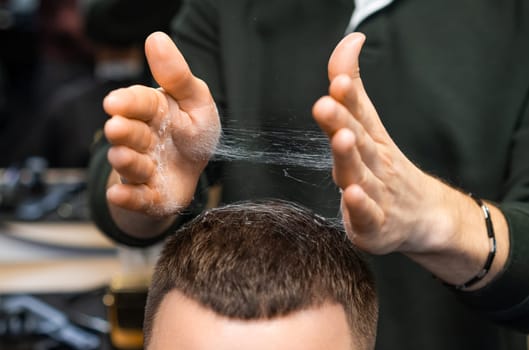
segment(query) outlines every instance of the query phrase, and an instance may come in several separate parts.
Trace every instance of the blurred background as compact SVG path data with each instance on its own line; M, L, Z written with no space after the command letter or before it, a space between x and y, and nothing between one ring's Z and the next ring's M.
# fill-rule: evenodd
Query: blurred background
M155 0L147 2L135 0L0 0L0 349L135 349L139 340L137 331L141 326L143 291L127 287L123 277L133 270L137 272L152 265L156 249L139 251L114 245L92 225L86 202L86 171L92 146L101 136L101 129L108 117L102 109L102 98L113 89L137 83L150 85L152 81L143 52L143 43L148 34L156 30L169 32L170 23L180 7L180 1ZM112 330L119 329L118 340Z

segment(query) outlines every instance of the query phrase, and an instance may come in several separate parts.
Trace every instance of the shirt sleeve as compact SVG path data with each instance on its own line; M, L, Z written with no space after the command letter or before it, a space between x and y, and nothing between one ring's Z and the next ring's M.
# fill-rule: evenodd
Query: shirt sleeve
M505 269L496 279L482 289L471 292L458 292L458 296L468 305L485 314L498 323L516 329L525 333L529 333L529 95L526 99L524 111L521 115L517 130L513 133L513 138L509 173L504 198L498 205L507 220L510 238L510 252Z

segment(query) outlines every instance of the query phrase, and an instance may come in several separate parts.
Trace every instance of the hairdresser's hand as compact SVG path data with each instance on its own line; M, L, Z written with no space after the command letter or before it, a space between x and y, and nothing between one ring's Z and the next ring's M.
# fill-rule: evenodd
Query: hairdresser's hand
M157 89L138 85L113 91L104 100L104 109L111 117L105 124L104 132L112 146L108 154L109 161L115 172L107 192L107 199L111 205L156 217L166 217L177 213L192 200L199 177L215 147L220 133L220 124L215 104L207 86L204 82L193 76L184 58L170 38L161 32L150 34L145 43L145 51L152 74L161 88Z
M313 107L314 118L330 139L334 159L333 178L342 191L342 210L345 227L350 238L360 248L375 254L398 252L404 253L447 282L457 284L465 282L480 271L486 259L489 249L483 214L478 206L468 196L421 171L402 153L386 131L362 84L359 71L358 57L365 38L361 33L353 33L342 40L335 49L329 61L329 75L330 83L329 96L322 97ZM490 206L498 241L498 254L488 280L504 266L508 250L507 227L503 216L497 208Z

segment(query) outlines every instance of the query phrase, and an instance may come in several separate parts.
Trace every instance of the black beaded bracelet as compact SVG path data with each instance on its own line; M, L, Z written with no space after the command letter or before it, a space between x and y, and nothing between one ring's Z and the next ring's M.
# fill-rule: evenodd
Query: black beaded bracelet
M490 250L483 268L479 273L466 282L462 284L458 285L452 285L457 290L464 290L470 287L475 284L486 276L490 269L492 265L496 252L497 247L496 242L495 234L491 218L490 212L488 207L481 199L474 196L470 192L469 196L479 205L483 212L488 236L490 245Z

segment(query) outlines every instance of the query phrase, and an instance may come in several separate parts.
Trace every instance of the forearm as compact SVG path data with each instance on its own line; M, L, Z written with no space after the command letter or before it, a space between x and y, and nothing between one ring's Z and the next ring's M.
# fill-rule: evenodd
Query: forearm
M453 289L459 299L466 304L495 322L526 333L529 333L529 279L526 274L529 269L529 239L527 235L529 222L529 207L526 203L516 202L496 204L485 202L489 210L496 241L496 253L490 269L482 279L470 287L458 291ZM487 233L483 210L471 197L442 183L438 195L431 195L439 202L438 210L431 210L432 214L430 223L431 233L422 243L422 248L402 252L422 266L439 279L451 285L460 285L468 281L482 270L491 248Z
M427 222L420 228L426 231L415 235L429 238L422 243L421 249L414 248L403 252L408 256L428 270L434 275L446 283L454 285L462 285L477 275L483 268L491 250L491 241L488 237L484 211L469 195L452 188L441 182L437 182L433 188L437 188L433 194L431 203L435 203L425 214ZM506 264L510 250L509 231L507 223L503 214L495 205L484 201L489 210L496 243L496 251L489 270L482 279L464 290L468 291L477 290L494 280L503 270Z

